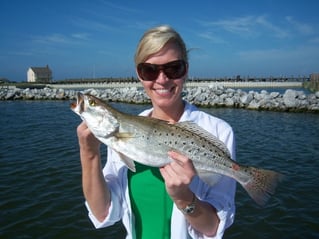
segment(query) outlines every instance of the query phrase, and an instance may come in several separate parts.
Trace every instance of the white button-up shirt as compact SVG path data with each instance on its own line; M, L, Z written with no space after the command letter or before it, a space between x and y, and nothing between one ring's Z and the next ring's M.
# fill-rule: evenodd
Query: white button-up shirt
M234 196L235 198L236 181L226 176L222 176L218 182L214 186L209 186L197 177L196 175L190 184L190 188L200 200L208 202L217 210L217 214L220 220L217 233L215 237L208 237L196 231L186 220L181 211L177 209L176 205L173 206L171 221L171 239L183 239L191 238L195 239L210 238L222 238L224 231L234 222L235 209ZM105 179L111 192L111 203L108 215L103 222L98 221L92 213L88 204L86 203L89 213L90 218L96 228L100 228L110 226L121 220L127 231L127 239L131 239L135 238L135 232L133 222L133 218L128 189L127 168L119 157L117 153L112 150L108 150L108 159L103 171ZM188 121L194 122L215 136L220 140L225 143L233 160L235 160L235 143L233 131L229 124L222 120L197 109L196 107L186 102L184 112L179 122ZM140 115L147 116L152 112L152 109L143 111Z

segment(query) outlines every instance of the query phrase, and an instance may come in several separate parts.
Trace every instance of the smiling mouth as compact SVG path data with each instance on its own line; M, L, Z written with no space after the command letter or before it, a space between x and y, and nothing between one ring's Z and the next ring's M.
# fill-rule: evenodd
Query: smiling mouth
M169 88L158 88L156 89L157 88L153 89L159 94L168 94L173 92L176 87L174 86L173 86Z
M155 89L156 92L164 94L162 93L168 93L172 91L172 89Z

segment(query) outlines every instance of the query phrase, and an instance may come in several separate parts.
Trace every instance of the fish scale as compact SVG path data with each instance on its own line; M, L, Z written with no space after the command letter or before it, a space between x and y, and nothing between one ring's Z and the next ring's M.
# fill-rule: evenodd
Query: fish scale
M148 117L131 115L118 111L103 101L92 95L79 93L77 97L77 102L71 104L71 109L83 119L91 131L100 141L119 153L122 160L132 171L135 171L134 161L153 167L161 167L173 161L168 156L168 152L173 150L191 159L199 177L211 186L219 181L222 174L234 179L240 183L257 204L263 206L274 193L278 183L283 179L283 175L274 171L239 164L231 159L230 154L225 144L208 132L194 123L190 122L184 122L172 124L165 121Z

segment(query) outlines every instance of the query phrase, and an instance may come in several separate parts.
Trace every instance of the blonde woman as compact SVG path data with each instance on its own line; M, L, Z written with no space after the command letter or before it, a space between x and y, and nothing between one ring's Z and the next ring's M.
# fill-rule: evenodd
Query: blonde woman
M173 162L159 169L136 164L136 174L129 171L116 152L108 150L107 162L102 170L99 148L100 144L84 123L80 123L77 130L79 141L83 180L83 190L90 218L96 228L106 227L112 225L121 219L127 231L127 238L161 238L181 239L186 238L222 238L225 229L233 223L235 211L234 199L236 182L228 177L222 176L214 186L209 186L199 179L197 175L191 160L186 157L175 152L168 152ZM205 129L225 143L233 159L235 159L235 150L234 135L232 129L225 121L203 112L187 102L183 101L181 94L187 77L189 67L188 60L188 53L184 42L180 35L172 28L168 26L158 26L145 32L138 45L135 56L136 73L152 103L152 108L139 114L172 122L192 121ZM152 153L151 147L148 152Z

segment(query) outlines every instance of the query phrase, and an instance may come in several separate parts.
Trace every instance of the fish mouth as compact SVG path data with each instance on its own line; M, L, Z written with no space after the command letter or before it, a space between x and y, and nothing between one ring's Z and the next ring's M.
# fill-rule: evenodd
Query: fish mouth
M80 115L84 110L84 94L79 92L77 94L77 98L76 102L71 103L70 107L71 107L72 110L79 113Z

